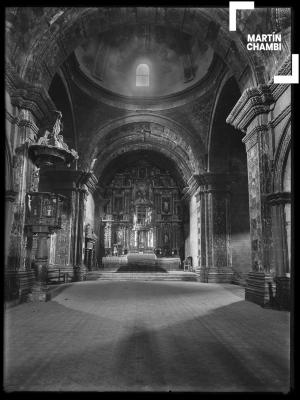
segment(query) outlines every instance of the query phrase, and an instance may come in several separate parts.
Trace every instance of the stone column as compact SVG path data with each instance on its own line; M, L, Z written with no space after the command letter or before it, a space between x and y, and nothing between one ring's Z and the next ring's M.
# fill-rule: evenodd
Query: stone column
M270 84L246 89L228 117L226 121L246 134L243 139L246 147L248 170L249 204L252 263L252 269L248 275L245 298L263 306L271 301L273 289L273 283L271 271L271 264L273 248L271 227L272 223L270 206L267 200L267 195L272 192L272 167L276 145L282 132L281 122L290 114L290 86ZM288 63L284 65L284 70L277 73L281 75L288 74L289 67ZM282 247L277 250L282 252ZM276 103L281 96L280 102Z
M39 172L28 157L28 143L35 141L35 139L42 125L48 122L48 116L55 107L46 90L39 85L31 85L21 79L13 67L8 63L5 70L5 76L7 93L6 110L6 117L9 122L7 126L12 158L12 189L16 194L12 209L12 217L10 225L11 229L6 232L6 244L7 248L6 259L6 269L15 273L21 287L19 294L21 298L25 298L32 284L34 277L33 269L31 271L31 251L30 244L32 240L26 236L26 230L24 229L25 217L25 196L27 191L36 191L39 183Z
M12 190L7 190L5 194L5 266L7 266L7 262L9 243L9 239L11 231L11 227L13 218L13 205L16 198L17 192L16 192Z
M38 174L35 167L28 157L28 143L33 142L38 130L35 118L31 111L24 109L20 109L16 117L12 121L16 129L16 133L13 168L13 190L16 194L14 203L11 230L7 238L9 242L8 257L8 262L10 269L19 270L25 270L28 263L26 263L26 235L24 234L25 212L25 198L26 192L36 188L38 184Z
M194 270L199 273L199 241L198 234L199 236L198 221L198 214L197 195L199 188L199 184L196 178L196 176L192 176L188 181L188 186L183 189L183 195L182 199L185 203L189 210L189 221L185 220L185 227L184 225L186 239L185 246L185 258L192 257L192 265Z
M63 230L59 231L57 235L64 235L65 244L69 249L70 254L69 258L71 265L68 266L73 272L75 280L83 280L86 270L83 260L84 223L85 213L85 204L87 191L93 192L96 186L97 180L93 173L80 170L62 169L51 169L42 171L41 176L40 191L48 191L64 195L69 198L70 206L69 214L64 217L67 219L66 224L68 231L64 232Z
M74 277L76 281L83 281L86 270L85 266L83 262L83 251L84 229L84 210L86 195L86 191L82 188L76 190L75 194L76 198L76 205L75 214L76 216L75 223L77 227L75 238L75 253L74 262L75 260L74 267Z
M47 241L50 234L47 227L46 227L38 233L38 239L37 250L35 260L35 267L34 265L35 273L35 281L31 290L31 292L28 297L28 301L48 301L47 290L47 284L48 262L48 245Z
M290 227L286 225L291 221L286 221L286 208L290 207L291 201L291 192L277 192L269 194L266 198L266 200L269 204L271 209L272 225L273 251L273 260L274 270L272 275L276 275L275 279L276 285L276 293L275 297L278 308L289 310L291 299L290 294L291 290L290 273L290 258L289 247L290 235L287 234Z
M197 198L198 203L199 261L199 269L200 281L205 282L232 282L233 274L231 258L230 237L230 220L229 211L230 213L229 180L229 176L225 174L208 173L197 176L197 178L200 188Z

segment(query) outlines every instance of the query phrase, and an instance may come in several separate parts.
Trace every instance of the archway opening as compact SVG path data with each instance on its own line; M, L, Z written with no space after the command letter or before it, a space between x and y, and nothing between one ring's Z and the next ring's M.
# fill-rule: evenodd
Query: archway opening
M225 174L228 178L229 195L230 204L229 211L230 241L228 245L230 261L234 274L234 282L243 284L251 267L251 247L250 234L249 211L248 177L247 172L247 157L244 143L242 142L243 134L226 123L226 118L236 103L241 94L234 78L230 78L224 86L220 94L216 108L212 130L209 153L209 171L218 174Z
M123 258L131 254L155 255L157 259L163 259L164 265L167 269L181 269L181 263L184 258L185 225L188 218L188 211L185 204L182 200L182 190L184 186L184 182L173 161L158 152L142 150L128 152L112 160L98 179L102 186L95 195L95 224L98 234L98 249L96 249L98 264L107 269L109 264L114 268L116 260L121 263Z

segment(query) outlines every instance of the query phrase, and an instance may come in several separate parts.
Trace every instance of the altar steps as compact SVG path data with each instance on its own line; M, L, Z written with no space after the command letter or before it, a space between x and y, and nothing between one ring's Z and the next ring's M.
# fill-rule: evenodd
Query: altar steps
M156 263L152 264L140 262L139 263L123 265L118 268L117 273L167 273L166 269L163 268L155 264Z
M86 280L102 280L125 281L132 281L130 280L139 281L191 281L198 282L198 276L196 273L183 271L171 271L162 273L160 272L109 272L92 271L86 274Z

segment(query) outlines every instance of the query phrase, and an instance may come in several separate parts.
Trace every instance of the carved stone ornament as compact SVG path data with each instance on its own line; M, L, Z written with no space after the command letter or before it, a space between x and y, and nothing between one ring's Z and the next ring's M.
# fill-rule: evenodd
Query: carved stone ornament
M43 165L51 166L61 162L65 163L69 166L75 159L78 159L78 155L76 151L72 149L70 150L66 143L64 142L63 137L61 133L62 129L62 114L60 111L52 110L56 118L52 128L51 132L46 129L45 134L38 139L36 143L31 144L29 147L29 155L33 162L39 167Z

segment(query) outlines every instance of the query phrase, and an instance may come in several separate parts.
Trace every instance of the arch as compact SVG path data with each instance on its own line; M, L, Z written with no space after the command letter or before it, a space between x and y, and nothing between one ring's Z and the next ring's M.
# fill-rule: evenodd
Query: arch
M287 159L291 150L291 120L289 119L286 124L276 152L274 164L273 187L273 192L280 192L284 191L284 173L286 165Z
M150 70L148 65L146 64L139 64L136 69L136 86L141 87L149 87L150 79Z
M128 136L125 139L117 141L114 146L108 146L105 152L102 156L97 159L94 170L96 175L100 176L109 163L121 155L133 151L137 151L150 150L155 151L163 155L172 161L177 171L177 174L182 177L183 186L188 186L188 181L194 173L189 164L187 159L184 155L177 152L172 151L168 145L164 145L159 141L145 142L141 139L135 140L130 140L128 145Z
M211 148L212 134L213 125L215 118L217 106L224 87L228 82L229 79L232 78L232 74L228 72L223 76L223 79L221 80L217 89L214 101L214 105L212 110L211 115L209 130L208 132L206 145L207 149L207 153L209 154Z
M226 118L240 97L240 91L233 75L227 74L224 78L220 85L216 96L209 134L208 143L208 171L213 174L227 173L229 180L228 213L227 222L230 227L230 260L234 274L234 282L239 283L245 283L247 274L251 268L251 247L250 228L249 205L248 183L247 168L247 158L245 146L242 141L242 133L226 123Z
M165 170L169 170L177 183L179 188L186 186L182 176L183 175L179 175L179 168L172 159L167 157L164 153L156 150L150 149L140 150L131 150L126 151L108 161L103 169L101 169L101 175L98 176L99 181L103 187L108 183L120 168L120 165L125 165L133 163L137 160L142 159L148 161L156 166Z
M235 128L226 123L226 118L240 97L241 94L237 84L233 75L229 75L227 74L220 86L216 97L210 125L207 148L208 148L208 171L213 172L222 172L230 168L227 158L231 151L230 141L233 136L236 143L240 142L240 146L243 150L246 161L246 153L243 145L241 141L242 137L242 133L238 132ZM240 134L240 138L235 137Z
M282 177L282 185L283 191L290 192L291 192L291 150L289 147L284 165L284 167Z
M22 78L30 82L45 82L48 89L53 76L58 68L82 41L89 36L106 31L116 26L130 24L143 23L143 8L138 8L137 14L132 8L125 8L121 10L114 8L83 8L76 8L64 9L62 14L54 21L47 25L47 17L42 22L40 35L27 41L29 44L24 54L23 48L25 44L16 42L10 54L12 61L20 51L20 59L16 61L20 66L20 74ZM176 17L172 22L172 26L186 33L200 38L208 37L208 43L225 62L238 78L245 72L245 65L249 65L250 70L246 73L253 78L253 84L259 83L258 74L255 68L255 61L246 49L238 32L234 34L227 32L228 9L219 9L217 13L210 13L208 9L194 9L176 9ZM159 9L151 8L152 14L149 23L155 23L161 25L169 23L168 9ZM33 34L37 34L34 29Z
M87 147L83 149L82 154L85 163L90 163L93 159L98 157L100 146L102 141L106 141L110 136L114 135L117 129L127 126L142 123L161 125L161 134L160 139L170 137L169 144L171 147L187 149L189 152L196 165L195 173L200 173L203 169L202 157L204 158L205 151L204 146L200 138L196 141L188 130L178 123L169 118L149 113L144 113L139 115L134 114L116 119L112 122L110 122L99 128L95 134L93 134L93 139L87 142Z

